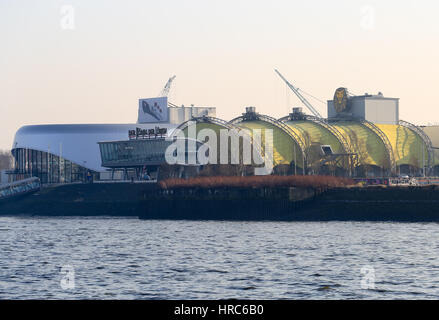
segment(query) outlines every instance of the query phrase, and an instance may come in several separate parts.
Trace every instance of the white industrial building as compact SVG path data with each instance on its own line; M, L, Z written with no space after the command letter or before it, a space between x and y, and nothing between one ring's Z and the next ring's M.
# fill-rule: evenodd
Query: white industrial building
M216 112L215 108L209 107L182 106L178 107L168 103L166 96L161 98L139 99L139 117L137 123L127 124L67 124L45 125L28 125L20 128L15 135L12 147L12 151L15 161L15 170L12 174L18 179L28 176L35 176L40 178L43 183L57 183L81 181L89 170L95 175L106 170L101 165L101 157L98 142L128 140L129 131L139 129L153 130L157 128L166 129L166 134L171 135L175 128L183 122L189 120L194 116L215 116ZM155 114L158 109L166 115L159 122ZM143 100L147 106L152 108L144 108L142 104Z

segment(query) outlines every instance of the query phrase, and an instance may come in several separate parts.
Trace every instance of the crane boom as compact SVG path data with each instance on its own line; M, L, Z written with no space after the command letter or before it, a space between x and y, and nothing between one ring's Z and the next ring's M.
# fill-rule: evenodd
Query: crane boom
M163 97L167 97L171 87L171 85L173 81L176 77L175 75L168 79L168 80L165 86L159 94L159 96Z
M293 86L289 81L285 79L281 73L276 69L274 71L276 72L287 85L296 95L301 101L313 114L315 116L319 118L322 118L321 114L309 103L307 99L300 94L299 89Z

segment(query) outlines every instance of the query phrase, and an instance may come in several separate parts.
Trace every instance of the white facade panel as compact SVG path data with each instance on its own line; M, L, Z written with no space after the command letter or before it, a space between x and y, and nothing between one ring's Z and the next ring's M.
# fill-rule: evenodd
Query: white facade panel
M155 127L166 128L168 129L167 135L171 135L177 125L164 124L162 123L149 123L147 124L88 124L46 125L31 125L21 127L16 133L14 139L12 149L22 148L48 152L61 157L79 165L95 171L103 171L106 169L101 166L101 157L98 142L105 141L113 141L128 140L128 131L138 128L145 129L155 129Z
M348 105L349 107L347 111L339 114L335 110L333 101L328 101L328 119L338 118L342 118L356 120L366 120L374 123L383 124L397 124L399 120L399 99L393 98L387 98L377 95L375 96L357 96L349 98Z
M383 124L397 124L399 120L398 117L398 100L382 99L366 99L365 108L365 119L374 123Z

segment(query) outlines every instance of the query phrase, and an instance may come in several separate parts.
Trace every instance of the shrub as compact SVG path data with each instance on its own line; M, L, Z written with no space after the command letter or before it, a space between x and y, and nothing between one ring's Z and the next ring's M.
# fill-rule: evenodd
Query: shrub
M277 176L271 175L269 176L224 176L202 177L198 177L186 179L167 179L159 182L159 186L163 189L188 188L214 188L237 187L250 188L273 187L311 187L315 188L342 187L356 184L352 179L330 176Z

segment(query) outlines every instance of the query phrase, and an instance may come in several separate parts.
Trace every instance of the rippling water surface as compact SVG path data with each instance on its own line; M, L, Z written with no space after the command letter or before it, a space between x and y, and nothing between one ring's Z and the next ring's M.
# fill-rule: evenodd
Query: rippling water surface
M224 299L232 298L245 299L433 299L439 298L439 224L339 222L312 223L244 222L145 221L134 219L96 218L22 218L0 217L0 298L29 299ZM71 265L74 271L74 289L62 285L62 266ZM360 269L367 267L374 272L362 273Z

